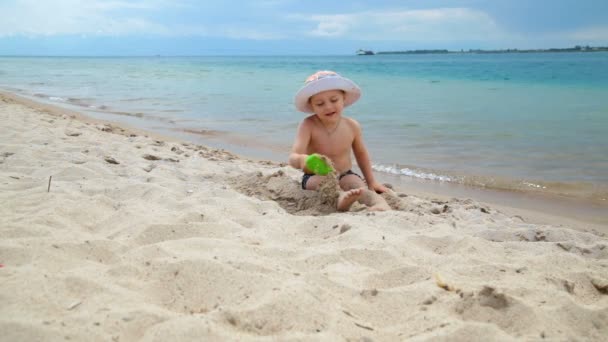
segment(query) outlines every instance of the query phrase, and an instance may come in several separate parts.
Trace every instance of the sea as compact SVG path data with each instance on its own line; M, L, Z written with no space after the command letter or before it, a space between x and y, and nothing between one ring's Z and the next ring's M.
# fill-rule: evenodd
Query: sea
M596 202L608 201L608 52L578 53L427 54L423 55L322 56L68 57L0 57L0 89L38 100L78 110L92 117L119 122L194 142L227 149L250 157L286 161L298 124L305 116L294 108L293 97L308 75L319 70L333 70L355 81L362 89L362 98L343 113L359 122L377 174L435 184L449 184L471 188L520 193L537 193Z

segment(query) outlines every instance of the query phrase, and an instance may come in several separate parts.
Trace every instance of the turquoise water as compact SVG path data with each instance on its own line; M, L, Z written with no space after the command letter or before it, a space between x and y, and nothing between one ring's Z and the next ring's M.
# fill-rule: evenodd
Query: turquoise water
M363 90L363 98L345 112L360 122L377 171L433 180L512 190L542 191L600 199L608 196L608 53L545 53L541 54L487 54L339 56L309 57L280 56L270 57L136 57L130 58L22 57L0 57L0 88L66 106L76 107L96 117L126 122L144 128L177 133L183 131L218 131L213 140L225 136L227 142L272 151L277 158L285 160L297 126L303 115L293 109L292 97L307 76L317 70L334 70L356 81ZM206 138L199 135L192 135L193 140Z

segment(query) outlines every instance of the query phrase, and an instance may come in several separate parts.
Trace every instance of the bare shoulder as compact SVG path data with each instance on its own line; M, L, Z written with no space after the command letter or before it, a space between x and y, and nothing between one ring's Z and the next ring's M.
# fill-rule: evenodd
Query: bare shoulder
M314 115L311 115L303 119L300 125L301 127L306 128L312 128L314 125Z
M355 119L348 117L343 116L343 118L347 124L349 128L352 132L357 133L361 131L361 127L359 123Z
M313 118L314 120L314 116L309 116L305 118L304 118L299 125L298 130L301 131L305 131L309 132L312 131L315 126L314 123Z

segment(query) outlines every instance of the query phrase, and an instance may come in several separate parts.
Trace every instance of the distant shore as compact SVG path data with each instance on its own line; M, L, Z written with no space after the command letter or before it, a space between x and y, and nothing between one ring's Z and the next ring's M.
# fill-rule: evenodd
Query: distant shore
M560 48L538 49L509 49L487 50L482 49L456 50L438 49L416 50L392 51L383 51L377 52L374 54L452 54L491 54L514 53L551 53L574 52L597 52L608 51L608 47L575 46L570 48Z

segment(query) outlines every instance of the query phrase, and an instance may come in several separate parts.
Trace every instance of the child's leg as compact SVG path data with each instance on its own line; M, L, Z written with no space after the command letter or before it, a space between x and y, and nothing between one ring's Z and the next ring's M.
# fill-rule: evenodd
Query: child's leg
M347 211L354 202L358 200L362 193L364 189L350 189L347 191L340 191L339 194L337 204L337 211ZM305 185L305 190L318 190L319 186L327 176L314 175L307 178Z
M369 210L374 211L386 211L391 209L390 206L383 197L382 197L374 191L367 189L361 197L359 201L369 206Z
M362 188L366 188L366 184L365 183L358 175L354 174L349 174L342 176L339 182L340 188L346 191L348 190Z
M367 187L363 180L358 176L354 174L349 174L342 177L340 181L340 187L345 190L353 189L357 189L361 188L363 190L361 195L358 199L360 203L367 205L372 210L384 211L385 210L390 210L390 207L386 201L379 195L375 192L371 190L367 189Z
M324 180L326 176L313 175L311 176L307 175L303 176L308 178L305 180L305 184L302 184L304 189L309 190L317 190L319 187L320 183Z

